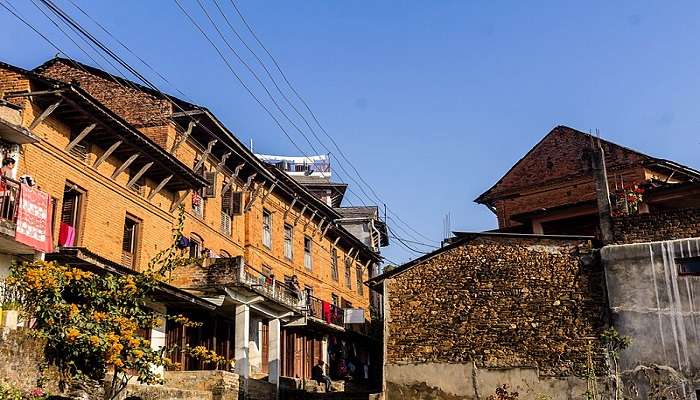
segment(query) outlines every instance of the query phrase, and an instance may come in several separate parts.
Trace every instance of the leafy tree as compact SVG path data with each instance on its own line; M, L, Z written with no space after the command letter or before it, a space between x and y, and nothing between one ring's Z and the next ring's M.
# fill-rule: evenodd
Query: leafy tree
M59 387L63 392L73 383L102 381L109 372L112 376L107 398L114 399L125 389L133 375L139 383L153 384L161 383L162 379L155 367L162 366L172 366L163 349L153 350L148 339L141 336L139 332L153 327L162 316L147 306L147 301L165 276L179 266L193 261L182 257L175 244L183 231L184 213L181 208L176 226L173 230L172 245L159 253L150 261L146 270L127 275L116 275L108 273L94 273L52 262L37 261L14 265L5 283L11 288L18 291L23 313L27 319L32 321L35 334L45 339L45 352L47 363L56 367L60 375ZM181 324L195 325L182 316L170 317Z

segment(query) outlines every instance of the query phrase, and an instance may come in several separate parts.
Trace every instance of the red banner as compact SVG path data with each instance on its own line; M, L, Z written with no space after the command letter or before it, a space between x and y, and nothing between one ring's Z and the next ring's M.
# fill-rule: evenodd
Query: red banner
M21 184L21 188L18 205L15 239L19 242L27 245L39 251L47 253L52 251L50 198L48 194L25 184Z

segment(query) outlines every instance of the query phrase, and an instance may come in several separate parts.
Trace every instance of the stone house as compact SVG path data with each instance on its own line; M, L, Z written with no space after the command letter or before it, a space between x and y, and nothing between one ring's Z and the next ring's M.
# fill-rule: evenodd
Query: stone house
M183 254L206 261L176 274L164 288L178 298L163 297L162 311L187 314L205 324L197 330L166 324L152 332L153 343L203 345L235 361L241 377L263 377L276 385L281 377L309 379L312 365L319 359L328 360L332 351L349 348L368 364L380 366L372 353L375 342L356 326L370 324L369 292L360 288L376 268L381 256L337 222L342 215L280 170L256 158L207 108L173 98L74 61L56 58L31 71L0 63L1 128L9 124L35 141L19 150L17 176L30 175L51 198L52 217L49 221L54 250L46 254L46 259L122 273L145 268L150 258L169 243L178 205L184 205L185 215ZM355 309L364 315L365 323L345 325L344 309ZM204 368L184 354L179 354L184 369ZM301 290L301 301L294 293L287 280L297 275ZM216 279L218 270L229 272L226 280ZM352 277L347 281L338 277L346 273ZM208 279L197 279L204 270Z
M599 346L599 336L605 326L606 305L603 272L594 258L592 238L524 235L501 233L476 233L462 235L443 248L406 264L370 281L385 296L385 392L388 399L417 398L472 399L485 398L503 383L509 383L527 398L543 393L558 398L571 398L586 391L585 375L589 368L601 369L603 360L600 353L590 350ZM594 364L589 366L589 356Z
M620 355L619 368L625 399L695 399L700 383L696 359L700 303L693 294L700 289L700 188L697 170L603 141L609 186L643 187L643 195L623 199L636 204L623 210L599 203L591 160L595 149L592 136L560 125L551 132L488 191L476 200L489 206L498 217L499 230L481 233L456 232L444 247L370 280L370 287L384 295L385 370L384 387L387 398L484 399L505 383L525 398L575 399L584 397L594 388L609 394L613 386L609 376L613 360L603 347L602 332L610 326L633 341ZM600 241L599 209L613 209L611 242Z

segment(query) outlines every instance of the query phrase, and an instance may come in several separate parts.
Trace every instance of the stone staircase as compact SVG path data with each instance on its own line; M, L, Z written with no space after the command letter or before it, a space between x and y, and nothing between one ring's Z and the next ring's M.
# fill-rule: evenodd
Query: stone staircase
M189 400L215 400L212 392L203 390L190 390L164 386L154 385L130 384L120 395L119 400L144 399L166 399Z

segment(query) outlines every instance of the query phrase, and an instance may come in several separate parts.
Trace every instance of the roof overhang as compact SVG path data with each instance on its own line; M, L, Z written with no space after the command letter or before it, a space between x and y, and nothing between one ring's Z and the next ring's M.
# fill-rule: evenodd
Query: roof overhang
M17 144L25 144L38 142L39 138L35 135L25 128L11 123L0 118L0 137L5 141Z
M138 272L120 265L104 258L96 254L85 248L79 247L66 247L58 249L56 252L45 254L46 261L54 261L65 265L100 274L132 275ZM152 296L154 301L165 304L167 306L175 306L181 309L191 308L192 309L204 309L212 311L217 308L216 304L206 300L163 282L161 282L156 288Z

